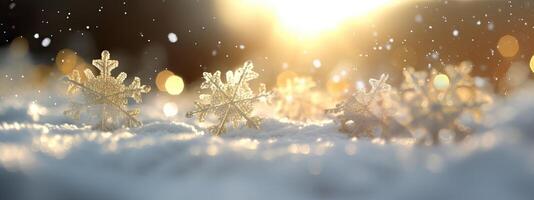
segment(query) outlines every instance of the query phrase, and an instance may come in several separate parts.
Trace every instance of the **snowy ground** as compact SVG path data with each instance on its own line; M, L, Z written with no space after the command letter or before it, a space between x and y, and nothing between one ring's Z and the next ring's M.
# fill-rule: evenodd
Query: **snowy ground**
M492 110L488 111L486 126L465 143L430 147L412 146L410 141L399 140L389 144L381 141L353 140L338 132L336 125L330 122L319 125L302 126L271 119L266 120L261 131L246 129L232 130L222 137L212 137L192 121L181 118L187 109L181 109L176 118L167 119L161 116L161 102L148 99L143 108L144 127L103 133L82 125L72 125L71 121L62 116L65 100L48 94L35 93L4 97L0 106L0 199L129 199L371 199L534 199L534 126L532 94L526 90L504 100L498 100ZM47 110L30 106L34 99Z

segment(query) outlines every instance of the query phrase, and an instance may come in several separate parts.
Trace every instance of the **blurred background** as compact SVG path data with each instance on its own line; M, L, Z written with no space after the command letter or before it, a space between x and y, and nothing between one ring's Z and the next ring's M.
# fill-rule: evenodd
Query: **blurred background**
M110 50L112 59L120 60L119 68L114 72L125 71L131 76L140 76L145 83L164 92L166 79L173 74L182 79L174 79L188 90L198 90L187 85L200 80L202 72L233 69L251 59L262 74L261 81L273 86L285 77L301 76L312 77L320 88L325 88L332 95L336 95L371 77L376 77L383 73L389 73L393 84L398 84L402 79L402 70L407 67L442 70L446 65L468 64L475 66L473 74L488 78L501 94L506 94L510 78L516 75L528 80L533 69L529 64L533 51L530 37L534 32L532 1L522 1L414 0L311 0L164 0L144 1L140 0L106 1L99 0L83 1L54 0L48 1L20 0L2 0L0 4L0 61L1 79L12 81L30 77L37 81L69 73L74 69L90 68L90 60L99 58L102 50ZM509 68L519 66L511 74ZM12 61L23 58L26 62ZM155 80L161 72L160 81Z

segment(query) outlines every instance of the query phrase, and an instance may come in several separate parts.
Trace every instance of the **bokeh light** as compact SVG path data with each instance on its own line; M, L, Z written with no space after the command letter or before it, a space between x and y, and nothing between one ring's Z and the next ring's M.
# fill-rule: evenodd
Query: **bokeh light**
M164 104L163 108L163 112L166 117L173 117L177 115L178 111L178 107L176 103L170 102L168 102Z
M438 74L438 75L434 77L433 81L433 85L436 89L443 90L447 89L448 88L450 84L449 77L447 75L443 74Z
M320 68L322 65L321 60L319 59L314 59L312 63L315 68Z
M174 43L176 43L178 40L178 38L176 34L171 32L171 33L168 34L168 38L169 42Z
M28 41L23 37L18 37L14 39L10 44L9 50L11 55L15 57L21 57L25 56L28 52L29 46Z
M167 70L163 70L158 73L156 77L156 81L155 82L158 89L159 90L163 92L166 92L167 90L165 85L168 78L174 75L175 74L171 71Z
M506 35L502 37L501 37L498 42L497 48L501 55L506 58L514 57L518 52L519 50L519 45L518 41L514 36L510 35Z
M184 89L184 82L182 78L178 76L174 75L173 75L166 79L165 84L165 88L167 92L171 95L179 95Z

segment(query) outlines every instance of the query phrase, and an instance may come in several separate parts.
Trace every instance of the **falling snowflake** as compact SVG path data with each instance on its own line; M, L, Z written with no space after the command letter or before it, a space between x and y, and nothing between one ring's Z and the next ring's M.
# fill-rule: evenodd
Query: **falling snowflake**
M318 120L323 113L323 111L326 106L325 103L328 102L324 94L318 91L314 90L316 84L311 77L294 77L285 81L285 83L274 89L274 101L276 111L281 117L285 117L291 120L300 121Z
M434 70L430 73L430 78L426 72L416 72L411 68L404 71L405 80L402 86L402 96L401 100L407 109L405 115L410 117L407 124L412 129L415 139L421 144L438 144L443 141L459 141L466 137L470 132L469 128L461 123L459 119L463 114L469 114L474 120L480 120L481 116L481 109L483 105L490 102L492 99L476 86L473 79L469 74L472 68L470 65L462 65L458 67L450 66L445 67L445 74L441 74Z
M390 85L386 83L389 75L382 74L379 80L371 79L369 81L371 89L367 90L363 87L359 88L356 93L353 94L344 101L336 106L336 108L326 110L326 113L332 114L336 114L339 122L341 126L340 131L348 134L353 137L377 137L378 129L382 128L383 137L389 137L385 135L386 133L387 125L391 120L389 116L392 114L392 102L389 96L393 93Z
M236 129L242 120L246 120L246 126L249 127L259 129L261 118L252 116L252 112L254 108L254 104L259 100L264 99L270 95L267 91L264 84L260 85L259 93L255 94L249 86L248 82L255 79L259 76L256 72L252 71L253 67L252 62L248 61L243 67L238 69L234 72L230 71L226 72L226 84L221 79L221 72L217 71L213 74L205 72L202 77L206 80L201 84L200 88L209 90L208 94L200 94L199 101L195 102L195 110L188 112L185 117L192 118L195 114L199 122L203 122L210 113L214 114L218 119L218 123L208 129L215 135L220 135L226 132L226 124L231 123Z
M115 60L110 60L110 53L104 50L101 55L101 59L93 60L92 64L101 72L97 77L89 68L84 71L86 81L82 81L79 71L74 70L70 76L66 79L69 84L67 90L67 95L73 95L81 91L83 99L83 103L77 102L72 102L72 106L70 110L65 111L65 115L79 121L81 112L86 110L94 113L94 117L98 119L98 124L95 128L103 130L111 130L124 125L127 127L136 127L141 125L140 121L135 118L140 113L139 109L127 110L128 101L129 97L137 103L141 103L141 94L150 92L150 87L145 85L141 85L139 77L135 77L133 81L128 87L123 84L128 74L121 72L116 78L111 75L111 71L117 67L119 63Z

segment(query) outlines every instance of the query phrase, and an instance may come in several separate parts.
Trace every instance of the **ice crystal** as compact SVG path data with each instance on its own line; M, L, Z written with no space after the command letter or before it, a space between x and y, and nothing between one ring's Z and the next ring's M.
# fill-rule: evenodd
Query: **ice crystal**
M410 116L407 126L413 131L416 140L421 144L438 144L442 141L459 141L466 137L470 132L469 128L461 123L460 117L465 114L469 114L473 119L477 120L481 118L481 107L492 99L476 86L470 74L472 67L468 65L462 65L457 67L449 66L445 67L445 74L440 74L434 70L430 73L430 78L426 72L416 72L411 68L404 71L405 80L402 86L402 96L401 100L407 109L406 116Z
M341 126L340 131L348 134L353 137L377 137L377 129L381 128L383 134L387 128L387 123L392 120L388 117L392 114L392 108L389 96L392 92L391 86L386 83L389 75L382 74L380 79L370 79L369 82L371 87L370 90L363 88L358 90L341 103L337 104L335 108L326 110L326 113L335 114Z
M114 60L110 60L110 53L105 50L101 54L101 59L93 60L92 64L99 70L100 74L96 77L90 69L85 69L84 74L86 79L82 81L79 71L75 70L65 79L68 83L67 94L71 96L81 91L83 102L72 102L69 110L65 111L65 115L79 121L81 112L85 111L89 111L94 115L89 117L97 118L98 122L95 128L103 130L111 130L122 126L131 127L141 126L141 122L136 118L140 111L139 109L128 110L128 99L131 98L137 103L141 103L141 94L150 92L150 87L145 85L141 85L139 77L135 77L129 86L122 84L128 75L122 71L116 78L111 75L111 71L118 67L118 61Z
M252 70L253 66L252 62L247 61L242 68L237 69L235 72L229 71L226 74L226 84L221 79L221 72L217 71L212 74L207 72L203 73L204 82L200 86L201 89L209 90L208 92L199 96L199 101L195 101L195 110L188 112L185 117L191 118L196 115L198 122L204 122L208 114L214 114L218 119L217 124L209 128L210 132L215 135L220 135L226 132L226 124L231 123L236 129L244 118L247 127L259 129L261 118L251 115L254 108L254 104L261 99L269 96L264 84L260 85L259 93L255 94L249 86L248 82L259 77L257 73Z
M306 121L315 120L319 118L326 106L324 105L327 101L325 95L318 91L314 90L316 84L311 77L295 77L287 80L281 85L274 89L274 101L276 112L282 117L286 117L291 120L300 121Z

